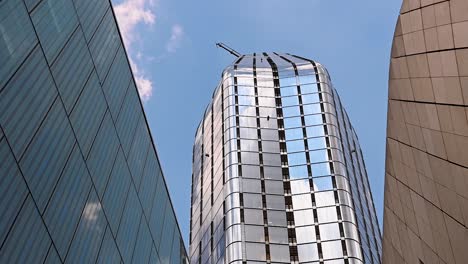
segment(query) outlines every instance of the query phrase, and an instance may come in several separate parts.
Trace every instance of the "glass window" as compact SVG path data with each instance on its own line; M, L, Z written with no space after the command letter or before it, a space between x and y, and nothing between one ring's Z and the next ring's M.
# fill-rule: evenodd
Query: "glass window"
M249 86L253 87L254 85L253 72L252 75L248 77L243 78L241 77L237 77L237 85L245 86Z
M246 251L246 256L247 260L251 260L266 261L265 246L264 244L251 243L247 243L246 241L245 245Z
M115 61L112 63L115 55L120 45L121 52L123 52L121 43L118 34L114 18L113 13L109 8L104 18L100 24L95 34L91 41L88 40L91 53L99 78L102 82L104 81L111 65L112 64L121 64ZM128 63L125 57L125 61L128 70ZM119 75L114 76L118 77Z
M258 226L246 225L244 226L245 230L245 241L254 242L264 242L265 240L264 227L262 226Z
M318 261L319 259L317 244L313 243L315 244L307 244L299 245L297 246L298 252L298 258L302 261Z
M269 242L272 243L276 243L287 244L288 242L288 230L287 228L277 227L268 227L269 237Z
M304 104L303 106L303 110L305 115L313 114L317 114L322 112L321 108L320 103L317 103L313 104Z
M155 247L153 245L153 249L151 250L151 254L149 263L152 264L156 264L161 263L161 259L160 261L159 256L157 252Z
M71 129L68 118L60 101L56 100L49 112L43 123L39 129L19 163L24 176L31 190L31 192L42 214L48 201L72 150L75 143L75 138ZM45 167L45 163L51 164Z
M327 146L326 142L326 138L324 137L319 137L315 138L309 138L307 139L308 143L308 146L309 150L322 149L326 148Z
M316 192L315 194L315 198L317 207L321 207L326 206L335 205L336 202L335 201L334 192L332 191L329 191L325 192Z
M313 177L317 177L321 176L330 175L330 166L328 162L324 163L311 164L312 172Z
M274 107L276 106L276 101L274 97L258 97L259 106L263 106L263 107L267 106Z
M123 211L131 179L130 173L127 166L124 156L120 148L117 156L112 173L109 179L105 193L103 199L103 207L108 217L109 224L114 235L116 237L119 224L119 221Z
M125 97L125 101L124 102L116 123L116 130L119 136L122 148L126 156L128 156L136 128L139 121L140 117L143 118L142 114L142 110L139 101L138 95L133 86L129 87L129 91Z
M266 195L266 200L267 208L270 209L284 210L285 209L285 205L284 196L276 195Z
M294 153L286 155L288 156L288 162L290 166L300 165L304 164L308 164L307 163L305 152L297 152L299 153Z
M283 107L292 106L300 105L299 104L298 97L296 96L291 96L289 97L282 97L281 102Z
M295 194L310 193L310 189L309 180L307 179L303 180L291 180L290 182L291 190L291 194Z
M300 117L295 117L291 118L285 118L284 121L284 126L286 129L291 128L301 127L302 126L302 122Z
M242 176L245 178L260 178L260 167L256 166L248 165L242 165Z
M314 126L306 127L306 133L307 137L316 137L325 136L324 128L325 127L321 125L319 126Z
M137 127L132 145L128 158L128 164L131 171L136 188L140 187L140 183L142 176L143 170L147 159L147 155L151 142L147 128L146 121L141 117L139 123Z
M153 245L153 239L151 238L151 234L147 225L144 217L141 217L140 224L140 228L138 231L138 237L136 241L135 248L135 252L133 252L132 264L133 263L146 263L148 260L150 256L151 252L151 248ZM132 221L136 222L136 218Z
M256 110L255 106L251 106L239 105L238 107L239 111L239 115L246 116L256 116Z
M314 191L318 191L331 190L333 189L332 178L333 177L320 177L316 178L313 178Z
M301 75L303 76L299 76L299 82L301 85L302 86L304 84L316 83L316 75Z
M304 139L302 138L304 138L303 133L303 132L302 128L298 128L296 129L287 129L285 130L285 134L286 140Z
M300 89L301 89L301 93L317 93L318 91L318 89L317 84L301 84Z
M332 224L327 224L319 225L320 235L320 237L321 241L332 240L340 239L340 232L339 228L338 223L330 223Z
M144 211L148 217L151 215L152 204L156 192L156 188L157 184L161 179L162 175L161 174L160 167L154 150L150 147L144 171L143 170L142 182L140 185L138 195L139 193L140 200Z
M289 246L285 245L280 245L270 244L270 257L272 262L279 262L286 263L290 263L290 257Z
M263 207L262 204L262 198L261 194L244 193L243 196L244 207L247 208L256 208L260 209Z
M303 94L302 97L302 103L305 104L309 104L318 103L320 102L319 93L314 93L312 94Z
M258 142L259 141L255 140L242 139L241 141L240 139L241 150L244 151L253 151L257 152L258 150Z
M259 154L255 152L241 152L241 160L243 164L247 164L258 165L259 163Z
M117 263L121 261L120 255L109 227L107 227L100 251L97 263L101 264L106 263L112 262L113 263Z
M308 178L308 170L306 165L302 165L304 166L297 166L289 167L289 175L291 179L304 178Z
M286 213L283 211L275 211L267 210L267 214L268 224L270 226L285 226L287 225L286 218Z
M316 242L316 237L315 226L306 226L302 227L296 227L296 239L298 244L305 243Z
M286 107L282 108L283 112L283 115L285 118L290 117L300 116L301 115L299 106L294 106L290 107Z
M262 151L264 152L279 153L280 151L279 147L279 143L278 142L266 141L262 141Z
M257 119L254 117L247 117L241 116L239 119L239 126L244 127L257 127Z
M297 86L292 86L288 87L281 87L280 90L281 96L293 96L298 94L297 91Z
M262 117L260 119L260 127L263 128L267 128L276 129L278 128L278 124L277 119L276 119L273 117L268 118Z
M93 34L96 30L104 15L109 8L109 2L105 1L83 0L74 1L74 3L80 22L82 28L88 42L90 41Z
M277 181L265 180L265 192L269 194L275 194L282 195L284 192L283 182L281 181Z
M118 138L109 112L107 112L92 146L89 154L87 158L87 164L98 194L102 198L106 185L107 181L112 169L119 146Z
M2 61L0 68L0 87L3 87L27 56L37 43L37 39L27 11L22 1L3 1L2 6L2 18L0 21L0 57ZM28 87L22 88L28 90L32 87Z
M286 141L287 152L289 153L294 152L305 151L305 149L304 140L296 140L292 141Z
M161 242L159 245L158 252L160 257L163 261L165 260L170 263L171 263L170 259L171 255L170 255L172 244L168 240L174 239L173 238L173 234L177 229L175 217L173 211L172 206L169 204L166 208L164 223L161 238L160 236Z
M51 242L44 225L31 197L29 195L19 214L15 223L10 231L6 240L5 240L0 252L0 263L15 263L20 260L25 263L42 262L46 257ZM26 250L28 254L24 254Z
M50 65L52 63L65 43L73 32L77 26L77 22L78 22L72 0L60 0L58 1L43 1L35 8L31 14L31 18L45 54L45 55Z
M281 159L280 155L276 154L263 153L263 164L266 165L277 166L281 166Z
M260 182L259 180L251 179L242 179L243 189L244 192L261 193L261 189Z
M323 124L322 114L316 114L314 115L305 115L304 117L306 126L310 126Z
M98 87L99 89L99 95L94 90L93 94L97 96L101 97L102 93L99 82L99 80L88 80L90 74L93 70L93 63L85 40L82 31L79 29L73 34L58 58L51 67L51 71L58 89L60 93L66 109L68 113L70 113L80 93L87 82L89 82L87 86ZM97 102L93 107L93 109L99 110L99 105ZM94 73L92 77L97 79L97 75ZM101 98L97 98L96 100L101 100ZM103 105L106 105L105 101Z
M244 209L244 220L245 224L263 225L263 212L262 210L248 209Z
M304 210L294 211L294 222L296 227L299 226L309 225L313 225L314 223L314 219L313 210L311 209L308 209Z
M85 157L87 156L94 140L106 111L107 105L98 80L97 75L93 72L70 116L70 120L75 132L78 142Z
M237 86L238 94L241 95L247 95L254 96L255 94L255 90L253 86L245 86L239 85Z
M242 128L241 126L240 131L240 135L238 135L242 138L251 139L258 139L257 130L258 129L252 128ZM275 130L276 134L278 134L277 131L276 132ZM262 132L264 131L263 129ZM262 136L263 138L263 133Z
M283 176L282 175L282 171L281 167L274 167L264 166L264 175L265 179L271 179L282 180Z
M317 208L317 214L319 223L323 223L334 222L338 221L336 207L334 206L330 207L320 208Z
M239 96L237 97L238 99L238 104L241 105L255 106L256 105L255 102L255 97L251 96Z
M47 112L57 96L57 92L45 60L40 49L36 48L28 59L18 70L7 85L0 91L0 122L16 157L18 159L22 156L28 144L39 127ZM2 3L2 7L10 4ZM2 28L3 24L0 24L0 33ZM2 61L2 69L5 62Z
M296 76L295 78L294 73L291 72L290 74L294 76L293 77L281 78L280 81L280 85L281 87L290 86L295 86L297 85ZM281 75L285 74L285 75L288 73L284 73Z
M329 160L328 156L328 152L327 149L321 149L323 150L319 150L309 151L310 161L313 163L328 161Z
M331 241L329 242L322 242L322 250L323 258L325 259L338 258L342 258L343 256L343 252L342 248L341 241Z
M82 157L79 149L76 145L60 178L44 215L44 220L48 228L49 232L55 243L59 254L64 259L80 217L81 211L86 201L91 185L90 177Z
M0 182L0 205L0 215L2 216L0 219L0 241L3 242L16 216L20 210L24 200L28 192L26 184L23 179L18 168L15 160L5 139L0 140L0 174L2 179Z
M84 209L82 213L80 222L74 236L72 244L67 255L67 262L74 263L82 262L87 263L95 262L101 243L103 237L106 230L106 221L101 204L98 199L96 192L92 190L88 200L85 205Z
M293 195L292 198L292 202L293 208L294 210L298 210L312 208L312 198L310 194L303 194L299 195Z
M273 84L269 82L264 82L258 81L257 88L258 86L257 93L258 91L258 96L263 96L274 97L275 95L275 93L273 88L262 88L262 86L266 86L273 87Z

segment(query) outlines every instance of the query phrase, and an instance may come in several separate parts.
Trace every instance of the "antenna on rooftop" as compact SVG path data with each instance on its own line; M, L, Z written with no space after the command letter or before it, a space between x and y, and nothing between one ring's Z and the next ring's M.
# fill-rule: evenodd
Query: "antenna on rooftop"
M239 57L242 55L236 51L223 43L216 43L216 46L220 48L222 48L227 51L233 55L237 57Z

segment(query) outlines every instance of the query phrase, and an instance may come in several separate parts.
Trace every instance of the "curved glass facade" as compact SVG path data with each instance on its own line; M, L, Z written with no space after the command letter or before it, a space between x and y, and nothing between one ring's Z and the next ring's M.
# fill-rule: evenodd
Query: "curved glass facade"
M215 90L212 99L197 130L193 150L193 161L190 248L190 260L191 264L202 263L380 263L381 247L379 230L364 163L356 134L324 67L314 61L288 54L260 53L242 56L224 70L221 82Z
M0 263L182 263L186 261L186 253L151 136L109 0L5 0L0 3Z
M468 0L448 0L426 1L403 0L394 35L391 57L389 81L385 184L383 248L383 263L467 263L468 259L468 9Z

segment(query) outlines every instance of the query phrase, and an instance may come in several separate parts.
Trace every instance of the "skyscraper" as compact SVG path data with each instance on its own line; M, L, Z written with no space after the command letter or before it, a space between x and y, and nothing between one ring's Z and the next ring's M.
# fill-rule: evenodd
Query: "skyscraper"
M357 136L323 65L310 60L289 54L259 53L251 55L240 55L236 61L225 69L196 133L193 151L193 163L190 235L190 263L320 263L380 263L381 249L380 234L365 167Z
M110 2L106 0L0 0L0 263L131 263L183 263L186 253L155 149Z
M388 102L387 145L386 160L383 245L383 263L467 263L468 255L468 107L468 0L432 1L420 1L404 0L400 12L394 35L391 57Z

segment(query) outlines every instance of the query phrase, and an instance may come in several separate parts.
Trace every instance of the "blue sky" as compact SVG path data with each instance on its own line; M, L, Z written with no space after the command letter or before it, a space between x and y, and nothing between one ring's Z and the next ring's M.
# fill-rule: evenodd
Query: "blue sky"
M134 73L144 102L146 113L168 185L184 239L188 244L190 205L192 145L196 128L220 78L223 68L232 62L235 57L215 47L215 42L224 42L242 53L270 51L287 52L313 59L323 64L328 70L358 134L363 151L379 220L382 225L387 96L390 51L393 33L401 1L371 1L307 0L283 1L275 0L199 1L165 0L113 0L120 27L131 59Z

